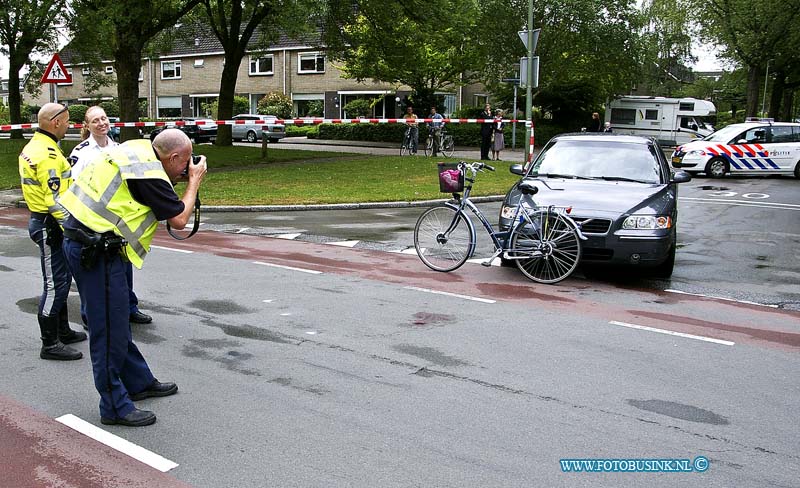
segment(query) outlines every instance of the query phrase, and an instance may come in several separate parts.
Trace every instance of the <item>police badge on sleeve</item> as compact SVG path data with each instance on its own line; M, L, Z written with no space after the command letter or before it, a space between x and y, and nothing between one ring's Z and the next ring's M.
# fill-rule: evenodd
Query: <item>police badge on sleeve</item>
M61 177L52 177L50 178L49 178L47 183L49 188L54 192L58 192L60 188L61 181Z

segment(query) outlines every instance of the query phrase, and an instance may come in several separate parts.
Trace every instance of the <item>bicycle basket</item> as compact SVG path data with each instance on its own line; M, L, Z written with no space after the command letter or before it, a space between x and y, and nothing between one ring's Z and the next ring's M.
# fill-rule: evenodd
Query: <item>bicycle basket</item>
M440 193L453 193L463 191L465 183L463 171L458 168L458 164L437 163L439 178Z

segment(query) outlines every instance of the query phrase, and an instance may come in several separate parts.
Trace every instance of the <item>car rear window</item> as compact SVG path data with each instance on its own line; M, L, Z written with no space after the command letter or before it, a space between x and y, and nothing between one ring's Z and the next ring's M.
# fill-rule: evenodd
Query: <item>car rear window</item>
M552 143L540 154L530 172L531 175L544 174L554 174L584 178L615 178L628 179L655 184L661 182L661 171L655 149L646 144L627 143L587 140L557 140Z

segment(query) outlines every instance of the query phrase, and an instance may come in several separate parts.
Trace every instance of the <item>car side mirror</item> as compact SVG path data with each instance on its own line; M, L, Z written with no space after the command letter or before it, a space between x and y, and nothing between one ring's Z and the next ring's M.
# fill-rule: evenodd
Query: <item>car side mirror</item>
M672 177L671 182L672 183L685 183L690 181L691 180L691 176L688 172L684 171L677 171L677 173L676 171Z
M740 139L735 143L738 144L746 144L749 142L745 139Z
M514 164L509 167L509 171L513 174L520 175L518 176L523 176L525 173L524 166L520 164Z

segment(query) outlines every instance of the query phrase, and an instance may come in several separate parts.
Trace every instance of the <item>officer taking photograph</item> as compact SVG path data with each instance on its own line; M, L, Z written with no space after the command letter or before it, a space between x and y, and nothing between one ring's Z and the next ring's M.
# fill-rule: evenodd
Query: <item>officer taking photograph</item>
M31 213L29 221L29 236L38 245L44 284L37 315L40 328L42 344L40 355L41 359L58 360L78 360L83 354L65 345L86 340L86 333L71 330L68 321L67 299L72 280L62 249L62 231L59 224L68 216L56 202L57 198L66 191L72 181L70 166L57 144L65 136L69 123L69 113L67 107L56 103L46 103L38 113L38 129L19 155L18 165L24 199Z
M200 185L207 171L205 155L193 158L191 140L179 129L166 129L152 140L132 140L110 149L91 162L83 169L67 192L61 195L59 202L71 214L64 224L64 252L86 308L89 331L89 346L96 389L99 393L101 422L107 425L145 426L157 421L154 412L136 409L132 401L171 395L179 389L175 383L161 383L152 374L145 360L132 340L128 309L129 292L125 269L128 261L140 269L160 220L166 220L174 229L183 229L191 217ZM189 179L182 197L176 195L173 183Z

